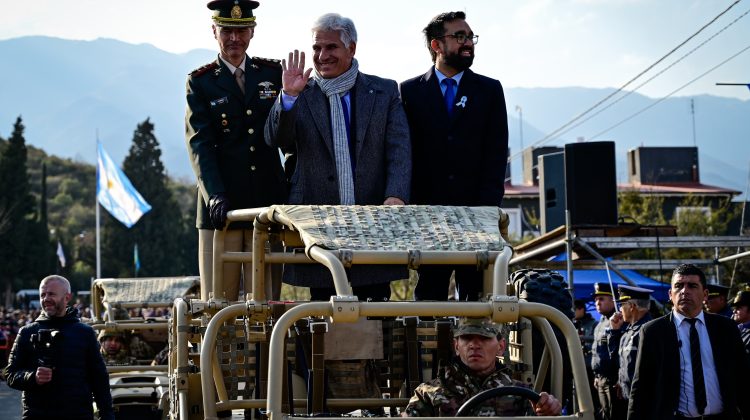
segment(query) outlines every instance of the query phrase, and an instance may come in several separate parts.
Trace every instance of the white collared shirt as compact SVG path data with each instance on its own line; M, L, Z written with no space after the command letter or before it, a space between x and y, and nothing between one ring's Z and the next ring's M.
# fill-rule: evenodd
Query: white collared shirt
M245 57L238 67L233 66L231 63L226 60L219 54L219 58L229 69L232 75L234 75L236 69L239 68L243 70L243 72L245 72L245 68L246 60L247 56L245 54Z
M678 411L686 416L693 417L700 416L696 407L694 392L690 342L690 323L683 321L687 318L673 309L674 323L676 327L680 356L681 381L680 386ZM701 357L704 381L706 389L707 406L704 411L703 415L719 414L723 412L723 407L710 338L705 323L704 313L701 311L697 317L698 321L695 324L698 333L701 346Z

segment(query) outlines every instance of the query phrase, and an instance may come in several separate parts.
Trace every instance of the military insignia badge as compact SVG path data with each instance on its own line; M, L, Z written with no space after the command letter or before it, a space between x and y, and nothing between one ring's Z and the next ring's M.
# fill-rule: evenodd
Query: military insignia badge
M231 10L231 17L234 19L238 19L242 18L242 10L240 6L235 4Z
M276 99L278 96L278 90L271 87L274 86L274 83L269 81L266 81L258 83L259 89L259 98L263 100L264 99Z
M216 106L228 103L228 97L224 97L212 100L210 102L211 107L216 107Z

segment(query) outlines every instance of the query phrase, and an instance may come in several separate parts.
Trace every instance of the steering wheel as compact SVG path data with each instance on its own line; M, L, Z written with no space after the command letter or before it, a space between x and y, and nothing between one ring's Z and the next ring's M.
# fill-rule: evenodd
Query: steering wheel
M482 403L490 399L506 396L516 396L524 398L534 403L537 403L541 396L536 392L531 389L517 386L503 386L501 387L495 388L483 391L477 394L465 402L458 410L455 415L455 417L460 417L467 416Z

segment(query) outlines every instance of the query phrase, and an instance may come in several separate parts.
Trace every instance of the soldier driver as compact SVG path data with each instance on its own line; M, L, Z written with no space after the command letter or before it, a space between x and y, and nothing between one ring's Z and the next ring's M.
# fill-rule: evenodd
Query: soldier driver
M527 386L510 379L497 357L505 352L506 340L501 333L501 326L494 323L488 318L465 318L460 320L458 327L454 330L454 347L456 356L448 365L441 369L438 377L417 387L402 415L406 417L419 416L428 416L453 417L461 405L479 392L503 386ZM524 403L516 397L504 397L486 400L480 408L482 415L495 416L524 415ZM536 415L559 415L561 411L561 404L555 397L543 391L539 400L533 407Z

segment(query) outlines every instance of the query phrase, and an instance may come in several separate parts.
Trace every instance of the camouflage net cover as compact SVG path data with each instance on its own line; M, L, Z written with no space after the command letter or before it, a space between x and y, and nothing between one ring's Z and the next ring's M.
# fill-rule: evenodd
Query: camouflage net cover
M290 220L293 228L299 232L307 251L314 244L326 249L376 250L467 251L501 251L504 243L500 235L498 223L500 210L496 207L422 206L310 206L282 205L273 208Z
M139 278L135 279L101 279L95 281L94 286L104 292L103 302L110 303L172 303L176 298L183 297L200 287L200 278L196 277Z

